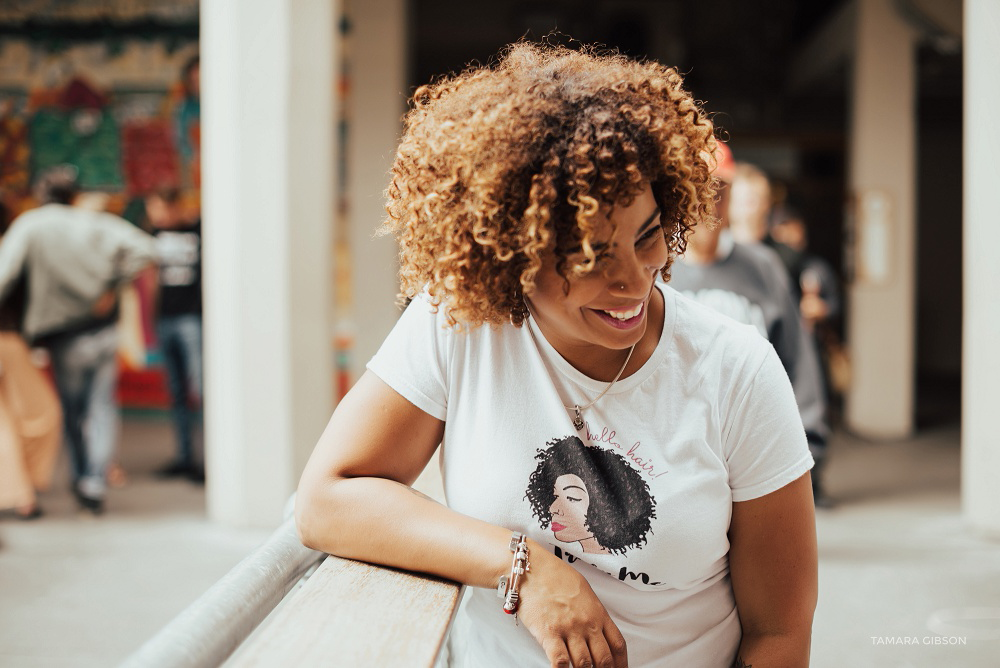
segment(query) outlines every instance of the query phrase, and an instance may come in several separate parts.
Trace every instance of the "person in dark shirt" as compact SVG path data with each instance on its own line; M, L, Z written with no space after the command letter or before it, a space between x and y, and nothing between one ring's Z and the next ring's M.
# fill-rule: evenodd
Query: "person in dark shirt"
M173 419L177 438L176 458L157 472L162 477L186 477L197 482L204 481L203 468L195 456L193 405L200 405L202 396L201 220L192 222L184 218L179 192L175 187L160 188L146 197L146 211L156 242L156 250L159 266L159 290L157 314L157 335L169 386Z

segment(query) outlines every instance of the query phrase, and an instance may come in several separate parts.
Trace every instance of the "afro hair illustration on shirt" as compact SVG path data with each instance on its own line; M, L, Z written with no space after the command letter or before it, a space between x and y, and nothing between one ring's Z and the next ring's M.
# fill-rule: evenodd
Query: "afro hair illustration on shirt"
M586 487L589 501L585 522L586 527L601 546L611 553L622 554L628 549L639 548L647 542L647 534L651 532L651 522L655 517L655 501L645 480L621 455L598 447L585 445L576 435L550 440L544 449L539 449L535 457L538 462L536 469L530 476L526 496L532 506L533 515L538 518L544 530L552 524L552 506L556 499L555 482L561 476L569 474L579 477Z

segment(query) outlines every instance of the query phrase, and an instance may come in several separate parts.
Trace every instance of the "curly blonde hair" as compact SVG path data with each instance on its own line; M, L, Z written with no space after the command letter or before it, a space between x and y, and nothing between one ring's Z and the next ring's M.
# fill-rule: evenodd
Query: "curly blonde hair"
M562 46L521 42L508 47L494 66L473 68L416 89L404 121L404 133L392 167L384 232L395 234L400 244L401 299L412 298L426 289L434 306L443 306L449 323L473 326L510 322L519 327L527 315L523 295L533 290L536 273L552 257L563 279L593 271L596 265L595 233L606 233L597 217L617 204L629 204L648 181L659 207L670 258L661 273L666 280L674 257L684 250L687 234L695 223L711 219L715 189L711 174L715 143L712 124L686 91L676 70L653 62L639 62L586 47L576 51ZM582 250L583 261L569 262L568 254Z

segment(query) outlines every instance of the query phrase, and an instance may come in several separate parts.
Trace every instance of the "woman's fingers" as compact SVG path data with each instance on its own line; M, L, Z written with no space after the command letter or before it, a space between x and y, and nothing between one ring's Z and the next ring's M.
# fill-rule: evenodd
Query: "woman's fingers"
M576 635L567 640L566 644L572 661L573 668L594 668L599 665L592 656L590 648L587 639L581 636Z
M625 640L613 621L608 618L603 629L599 629L595 634L591 634L587 641L591 662L583 665L592 665L596 668L627 668L627 654ZM570 644L571 654L576 662L576 656Z
M565 642L560 638L556 636L550 636L541 643L544 651L550 662L551 668L570 668L571 664L570 655Z
M595 668L618 668L618 665L604 635L601 635L590 638L589 645L590 654L593 660L593 664Z
M605 624L603 636L611 655L612 662L608 665L614 668L627 668L628 665L626 641L617 626L609 618Z
M627 668L627 650L624 638L612 621L608 619L604 628L586 636L577 632L564 638L557 635L551 636L541 644L553 668L616 668Z

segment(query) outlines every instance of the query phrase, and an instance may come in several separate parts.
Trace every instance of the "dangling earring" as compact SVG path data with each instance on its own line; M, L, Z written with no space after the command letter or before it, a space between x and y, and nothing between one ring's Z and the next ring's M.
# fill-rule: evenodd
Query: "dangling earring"
M530 313L530 309L528 308L526 298L520 288L515 292L515 301L518 303L511 309L510 318L512 324L524 323L527 319Z

